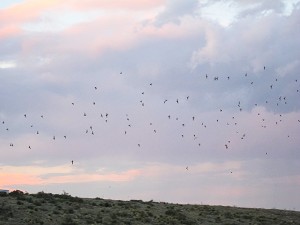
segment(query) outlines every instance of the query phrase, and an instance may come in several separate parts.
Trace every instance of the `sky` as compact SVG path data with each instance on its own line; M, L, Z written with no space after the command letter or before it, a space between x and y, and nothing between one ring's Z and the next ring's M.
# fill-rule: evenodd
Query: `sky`
M300 46L299 36L300 10L300 1L266 0L218 0L214 1L194 0L110 0L64 0L3 0L0 6L0 188L12 190L18 189L32 193L41 191L61 194L65 191L74 196L128 200L137 199L189 204L203 204L300 210Z

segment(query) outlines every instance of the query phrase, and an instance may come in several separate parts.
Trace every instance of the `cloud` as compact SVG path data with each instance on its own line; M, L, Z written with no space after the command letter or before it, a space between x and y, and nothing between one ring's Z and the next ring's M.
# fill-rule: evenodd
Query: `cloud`
M132 180L141 175L141 172L138 170L131 170L119 172L112 172L86 173L77 168L73 169L71 165L62 165L60 166L49 167L35 166L1 166L0 186L11 187L18 185L46 185L64 183L75 183L98 182L127 182Z
M0 33L0 40L2 39L6 39L10 37L15 36L21 33L21 31L19 27L15 26L7 26L3 28L1 28Z
M229 61L229 57L224 54L220 50L222 47L220 38L221 36L219 31L213 27L209 26L207 26L203 29L205 29L205 46L198 50L193 52L193 55L192 55L190 64L192 69L195 69L198 65L199 63L203 64L208 63L212 63L212 62L216 63L220 62Z
M1 14L0 15L0 25L5 28L0 29L3 30L9 30L10 27L15 27L15 29L18 29L22 23L29 21L31 21L38 18L41 12L42 11L50 8L56 5L60 1L52 0L47 0L42 2L40 1L34 0L30 0L24 2L13 5L7 8L1 9L0 10Z
M78 196L88 186L94 186L92 194L116 182L115 187L104 191L110 198L130 196L186 202L216 202L247 205L255 206L255 201L262 198L272 186L266 179L278 178L278 183L284 181L284 177L298 178L297 167L293 160L299 159L297 135L299 131L299 46L297 25L299 20L299 8L294 7L290 14L285 14L281 3L263 2L224 2L231 6L230 18L222 14L219 19L215 17L213 8L224 11L220 6L221 1L211 5L192 1L84 1L45 2L25 1L17 5L1 9L1 20L2 37L0 47L0 103L0 148L2 152L2 186L10 182L12 186L30 190L47 187L52 190L73 186ZM50 30L62 21L61 29ZM286 185L281 183L280 190L287 191ZM264 206L269 204L259 200L259 205ZM229 21L225 27L220 19ZM74 167L69 165L72 159L75 163ZM203 14L212 12L209 18ZM269 194L267 202L272 202ZM226 192L232 194L226 198Z
M109 1L102 0L98 1L93 0L89 0L84 3L81 1L76 0L71 2L73 2L72 8L73 7L78 10L82 10L93 9L97 8L100 9L113 9L134 10L148 10L152 8L161 7L165 2L165 0L152 0L154 1L148 0L131 0L119 1L115 0Z
M16 63L13 61L0 61L0 69L7 69L16 67Z
M257 72L262 71L263 63L268 64L270 54L272 54L276 57L281 58L281 54L285 51L285 46L279 45L279 43L285 43L284 38L294 33L293 26L293 20L282 20L280 15L272 13L254 21L250 18L238 20L231 28L224 28L216 26L209 26L205 27L206 42L205 46L194 52L192 59L192 65L196 66L198 62L202 64L209 62L222 62L226 63L233 62L238 62L239 60L247 60L253 68L253 72ZM257 48L264 50L258 54L255 50ZM298 42L296 38L291 40L295 44ZM278 27L279 23L282 29L279 29L283 32L279 32ZM292 53L289 57L294 57L296 55ZM231 37L235 37L233 42Z
M168 0L165 5L165 7L163 11L156 16L155 23L156 25L161 26L164 24L169 23L176 23L176 24L180 23L182 17L186 16L186 15L190 16L193 15L194 11L198 6L198 2L197 0L187 1L174 0L172 1Z
M291 62L286 65L282 66L283 67L279 67L276 69L276 73L283 77L292 73L296 73L294 72L297 71L297 67L298 69L300 65L300 61L299 60L295 60Z

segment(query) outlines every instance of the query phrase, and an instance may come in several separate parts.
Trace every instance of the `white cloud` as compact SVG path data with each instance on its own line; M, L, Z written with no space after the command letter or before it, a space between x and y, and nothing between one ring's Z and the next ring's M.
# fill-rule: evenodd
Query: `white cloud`
M104 12L98 11L83 12L69 11L58 11L51 10L53 11L49 11L43 12L40 16L38 20L28 22L22 25L22 27L25 31L36 32L58 32L64 30L77 24L86 23L90 21L92 21L98 17L104 14Z
M15 61L0 61L0 69L6 69L15 68L17 65Z

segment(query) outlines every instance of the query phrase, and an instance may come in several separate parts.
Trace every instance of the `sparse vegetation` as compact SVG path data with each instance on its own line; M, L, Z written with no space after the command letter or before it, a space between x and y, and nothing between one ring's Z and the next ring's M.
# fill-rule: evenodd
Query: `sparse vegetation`
M155 225L172 224L177 225L184 224L188 225L203 224L239 224L244 225L253 224L264 225L262 224L300 225L300 212L274 209L256 209L218 206L198 205L191 205L171 204L151 201L145 202L141 200L122 201L116 200L107 200L100 198L90 199L74 197L65 192L61 195L41 192L34 194L29 194L19 191L15 191L8 194L0 195L0 225L7 225L25 224L38 225L49 225L53 224L57 225L114 224L127 225L144 224Z

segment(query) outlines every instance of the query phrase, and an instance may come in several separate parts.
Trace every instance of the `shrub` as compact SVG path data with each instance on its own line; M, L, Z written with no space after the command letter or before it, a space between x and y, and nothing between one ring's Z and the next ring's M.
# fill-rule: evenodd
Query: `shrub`
M54 197L56 197L60 199L65 200L72 202L83 203L84 201L84 200L78 197L73 197L67 193L66 192L60 195L59 194L55 194Z
M109 216L104 216L102 219L102 223L105 224L112 224L112 218Z
M106 202L104 203L104 207L112 207L112 205L110 203Z
M154 216L152 212L150 211L148 211L147 214L148 216L153 217Z
M70 215L69 215L65 216L65 218L63 220L62 224L60 225L76 225L77 224L72 218Z
M215 219L216 224L217 223L220 223L222 221L220 217L221 216L217 216Z
M13 211L11 207L8 207L4 205L4 204L3 202L1 206L0 204L0 218L6 219L7 220L8 218L12 218L13 216Z
M177 213L177 211L172 208L171 208L167 210L166 210L165 214L169 216L175 216Z
M102 217L102 215L99 211L97 215L96 214L96 219L98 223L102 222L103 215Z
M92 202L91 205L93 206L97 206L97 203L96 202Z
M130 200L130 202L143 203L143 201L142 200L138 200L132 199L134 200Z
M94 224L94 220L95 221L92 217L87 217L85 218L86 224Z
M33 196L36 196L37 198L41 198L48 201L53 201L55 199L53 194L51 193L46 193L42 191L43 192L39 192Z
M113 212L112 214L111 212L111 218L114 220L118 219L117 218L117 214Z
M24 203L22 201L18 200L17 203L17 205L23 205Z
M33 203L33 199L30 197L26 197L22 195L20 196L18 196L17 199L20 200L25 200L30 203Z
M224 214L225 217L229 219L233 219L235 217L231 214L233 213L227 212Z
M35 200L34 205L39 206L43 205L42 204L40 201L36 201Z
M249 220L253 219L253 215L245 214L241 216L243 217L242 218Z
M5 197L9 195L5 192L0 192L0 197Z
M15 190L9 193L10 196L14 196L15 197L24 195L24 192L23 192L19 190Z
M67 211L67 213L72 214L74 213L74 209L72 208L68 208Z
M54 209L53 214L58 214L56 215L60 214L60 211L59 210L55 210Z

